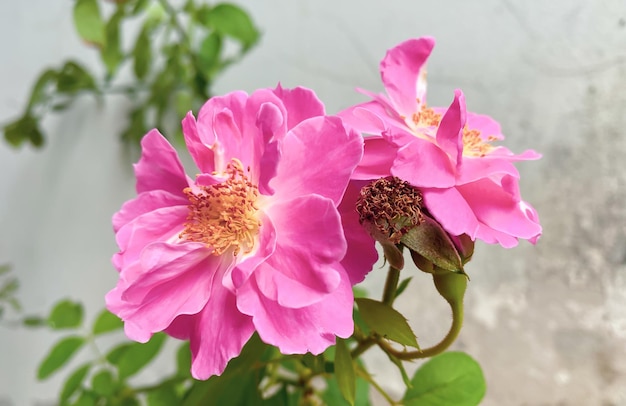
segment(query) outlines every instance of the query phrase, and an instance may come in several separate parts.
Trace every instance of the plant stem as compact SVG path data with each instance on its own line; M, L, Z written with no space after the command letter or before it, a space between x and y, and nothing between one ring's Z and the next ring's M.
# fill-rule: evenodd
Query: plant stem
M386 341L381 339L377 343L384 351L402 360L411 360L431 357L439 354L446 350L456 339L460 332L463 322L464 313L462 300L454 302L449 302L452 310L452 324L449 331L442 341L434 346L425 349L412 351L399 351L395 349Z
M177 18L177 12L167 0L158 0L159 3L168 14L173 25L180 35L182 41L186 42L186 45L190 47L191 43L188 34L179 22Z
M383 293L382 302L390 306L392 305L396 295L396 291L400 276L400 270L391 265L390 265L385 284ZM398 248L401 253L403 247L401 244Z

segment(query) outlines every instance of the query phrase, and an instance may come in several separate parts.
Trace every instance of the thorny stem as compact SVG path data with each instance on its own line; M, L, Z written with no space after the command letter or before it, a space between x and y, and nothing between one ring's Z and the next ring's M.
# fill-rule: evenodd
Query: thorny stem
M452 313L452 324L449 331L442 341L434 346L424 349L412 351L398 351L391 346L387 340L380 339L376 342L382 350L402 360L411 360L431 357L439 354L446 350L456 339L460 332L463 322L464 313L462 300L454 302L450 302Z

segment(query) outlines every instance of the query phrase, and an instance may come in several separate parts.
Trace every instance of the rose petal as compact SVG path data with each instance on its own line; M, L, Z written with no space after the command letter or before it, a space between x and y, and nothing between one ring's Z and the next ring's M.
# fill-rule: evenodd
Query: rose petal
M136 191L140 193L155 190L164 190L178 196L184 188L188 186L188 181L182 165L175 150L163 136L155 128L144 136L141 142L142 150L142 154L138 163L134 165L135 173L137 178Z
M179 194L175 195L164 190L152 190L152 191L141 193L135 198L124 203L119 211L115 213L112 220L114 231L117 232L120 228L141 215L165 207L187 205L189 200L183 195L181 190Z
M237 297L237 305L240 311L253 317L254 325L262 340L267 343L278 347L282 354L303 354L309 351L316 356L335 343L335 336L346 338L353 333L352 306L352 291L347 275L341 268L335 270L340 276L341 282L335 291L325 296L324 300L306 307L296 309L284 307L277 302L266 297L260 290L253 278L243 286Z
M338 117L314 117L301 123L288 133L282 143L282 156L277 168L277 174L269 184L276 190L277 199L286 199L315 193L332 199L337 206L340 201L348 181L354 169L361 159L363 152L363 138L353 131L347 131Z
M306 88L300 87L289 89L285 89L279 84L273 92L281 99L286 109L289 113L287 117L287 127L291 129L308 118L325 115L325 109L323 104L312 90Z
M431 214L441 225L446 231L453 235L467 234L474 240L479 226L479 222L471 208L466 201L456 188L449 188L445 189L421 189L425 206Z
M414 137L411 141L399 149L395 160L391 169L391 173L417 187L436 187L441 188L450 187L455 184L455 170L449 156L438 146L429 141Z

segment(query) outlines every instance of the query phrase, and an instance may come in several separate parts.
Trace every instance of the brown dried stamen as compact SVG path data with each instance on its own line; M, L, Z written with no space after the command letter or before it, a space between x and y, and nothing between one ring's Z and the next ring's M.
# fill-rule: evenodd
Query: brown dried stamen
M360 223L369 228L370 233L376 238L383 238L394 244L398 244L403 235L411 229L424 221L421 206L423 200L421 192L407 182L396 177L379 179L362 188L356 204L356 208L360 216Z
M241 252L248 253L252 251L261 224L256 215L258 209L255 204L258 196L258 187L250 182L243 169L242 163L238 159L233 159L226 169L227 179L221 183L209 186L199 186L200 191L194 191L190 188L185 188L184 192L189 198L189 212L184 230L180 233L179 238L189 241L201 242L213 250L212 254L219 255L232 248L235 256Z

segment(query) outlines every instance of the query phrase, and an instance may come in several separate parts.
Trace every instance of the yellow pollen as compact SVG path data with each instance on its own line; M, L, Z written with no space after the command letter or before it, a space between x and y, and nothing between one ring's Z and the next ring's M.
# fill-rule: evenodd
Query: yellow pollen
M256 215L258 209L255 204L258 196L258 187L250 182L244 171L242 163L238 159L233 159L226 169L225 173L228 177L225 181L219 184L208 186L199 186L200 191L195 192L190 188L185 188L184 192L189 200L189 213L182 232L178 236L184 240L204 243L208 247L214 250L212 254L217 256L232 248L234 257L241 252L248 253L252 251L261 224Z
M467 156L483 157L491 151L494 147L489 143L496 140L498 139L494 136L490 136L486 139L482 139L480 131L476 130L469 130L466 126L463 129L463 154Z
M437 126L440 124L442 116L434 111L433 109L422 105L420 111L412 115L412 119L413 123L417 126Z

